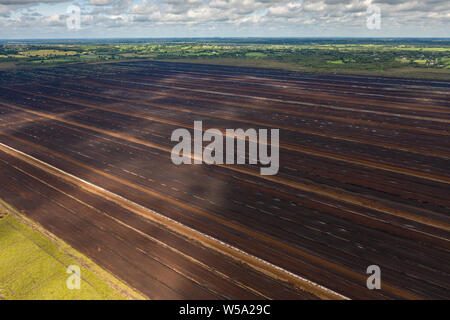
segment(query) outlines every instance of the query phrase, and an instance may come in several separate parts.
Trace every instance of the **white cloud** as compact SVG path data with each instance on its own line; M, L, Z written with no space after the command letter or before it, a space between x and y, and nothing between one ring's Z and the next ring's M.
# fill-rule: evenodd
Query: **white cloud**
M109 5L112 3L112 0L89 0L89 3L92 5L100 6Z
M65 9L59 15L52 11L40 11L41 16L33 17L24 13L24 8L37 8L36 4L45 4L49 8L59 3L76 4L82 8L82 18L83 28L92 30L114 28L123 30L145 28L156 25L160 28L167 26L199 26L200 30L230 30L235 26L241 27L246 25L263 30L301 30L301 26L318 29L325 28L348 30L352 28L364 29L366 10L371 3L380 6L384 28L397 26L414 30L419 24L435 31L448 25L450 13L450 2L446 0L403 0L244 0L80 0L72 1L64 0L0 0L0 21L9 28L20 29L32 22L35 29L60 26L64 28L62 20L65 14ZM383 31L389 35L388 29Z
M276 5L269 8L268 11L272 16L283 17L290 17L297 16L301 13L303 5L301 2L289 2L285 4Z

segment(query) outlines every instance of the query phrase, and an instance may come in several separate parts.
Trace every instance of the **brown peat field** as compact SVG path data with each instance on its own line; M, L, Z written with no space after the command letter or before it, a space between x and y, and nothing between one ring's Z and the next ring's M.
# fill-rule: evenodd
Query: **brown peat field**
M329 75L254 68L148 61L131 61L102 64L81 64L0 72L0 198L149 299L449 299L450 273L450 125L450 81L342 75ZM203 120L203 128L257 128L280 129L280 169L276 176L262 176L256 165L174 165L171 160L171 133L178 128L192 129L195 120ZM367 267L375 264L381 268L381 290L369 290L366 285Z

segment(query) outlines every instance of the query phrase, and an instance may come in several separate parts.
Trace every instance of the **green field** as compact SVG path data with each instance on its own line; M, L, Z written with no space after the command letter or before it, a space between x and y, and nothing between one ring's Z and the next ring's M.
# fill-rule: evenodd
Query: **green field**
M107 300L142 299L143 297L97 266L91 261L60 240L48 234L44 235L42 228L21 216L6 204L0 200L0 299L23 300ZM73 265L79 266L81 271L81 284L80 289L69 289L66 283L71 274L67 274L67 267Z
M13 62L16 67L30 67L58 65L68 63L92 63L140 59L159 60L260 67L312 72L394 76L418 78L432 78L450 80L450 40L413 40L409 39L361 40L303 40L299 39L271 40L231 39L229 40L152 40L113 42L103 41L74 44L16 43L4 43L0 45L0 65Z

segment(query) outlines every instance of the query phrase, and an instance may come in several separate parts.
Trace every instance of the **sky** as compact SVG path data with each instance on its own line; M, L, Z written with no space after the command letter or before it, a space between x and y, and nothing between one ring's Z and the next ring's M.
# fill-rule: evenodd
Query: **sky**
M415 1L393 0L270 0L78 0L74 1L58 0L0 0L0 39L92 38L131 38L204 37L446 37L450 37L450 0L427 0Z

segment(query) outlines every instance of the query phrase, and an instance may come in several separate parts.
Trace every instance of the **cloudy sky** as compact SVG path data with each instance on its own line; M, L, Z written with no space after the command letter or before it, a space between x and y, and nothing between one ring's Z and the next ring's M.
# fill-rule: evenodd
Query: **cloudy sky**
M450 37L450 0L423 0L419 1L391 0L218 0L78 0L74 1L58 0L0 0L0 39L39 38L100 38L123 37L315 37L355 36L360 37ZM378 28L378 11L381 23Z

